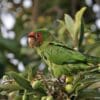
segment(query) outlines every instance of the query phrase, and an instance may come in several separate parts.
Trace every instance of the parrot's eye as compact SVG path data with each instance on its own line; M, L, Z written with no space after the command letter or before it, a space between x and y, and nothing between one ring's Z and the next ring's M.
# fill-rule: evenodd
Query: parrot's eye
M37 39L41 37L41 34L39 33L37 33L36 36Z
M40 32L36 33L35 36L36 40L39 45L42 43L42 36Z

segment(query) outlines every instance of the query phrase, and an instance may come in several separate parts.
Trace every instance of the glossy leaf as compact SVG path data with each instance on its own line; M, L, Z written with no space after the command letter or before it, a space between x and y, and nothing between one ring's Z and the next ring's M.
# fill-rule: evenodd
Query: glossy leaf
M77 42L79 51L83 51L80 49L82 49L81 45L82 47L82 43L84 38L84 23L82 19L81 24L80 31L79 38ZM78 37L78 36L77 35L77 37Z
M74 36L77 37L80 31L81 23L83 15L86 9L86 7L84 7L78 11L75 16L74 31Z
M99 100L100 96L100 91L99 91L95 89L94 90L92 89L86 89L80 92L79 93L78 97L75 99L80 100Z
M6 73L9 75L14 78L14 79L19 85L25 89L32 91L30 90L32 90L32 86L31 86L29 81L24 78L17 73L15 72L8 72L10 73Z
M73 39L74 39L74 20L71 18L72 17L67 14L66 13L64 18L65 20L65 24L68 31Z

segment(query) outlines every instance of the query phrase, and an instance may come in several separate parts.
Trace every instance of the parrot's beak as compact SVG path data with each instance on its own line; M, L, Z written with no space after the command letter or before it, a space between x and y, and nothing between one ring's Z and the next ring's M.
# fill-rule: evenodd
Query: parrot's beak
M34 48L35 44L35 39L31 37L28 37L28 44L30 48Z

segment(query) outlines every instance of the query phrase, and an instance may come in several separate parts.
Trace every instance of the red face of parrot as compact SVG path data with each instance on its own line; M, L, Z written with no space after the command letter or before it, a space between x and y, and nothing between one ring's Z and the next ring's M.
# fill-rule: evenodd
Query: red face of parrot
M28 41L29 47L33 48L35 46L39 46L42 42L42 33L38 32L30 32L28 35Z

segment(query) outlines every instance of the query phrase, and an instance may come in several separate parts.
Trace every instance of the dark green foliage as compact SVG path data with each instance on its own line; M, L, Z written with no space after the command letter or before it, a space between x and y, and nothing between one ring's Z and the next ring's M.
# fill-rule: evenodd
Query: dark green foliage
M6 74L10 76L21 86L21 87L30 91L32 91L32 86L31 86L29 81L19 75L15 72L10 72Z
M1 68L0 73L0 77L1 79L4 74L5 68L5 67L1 62L0 64L0 70Z

